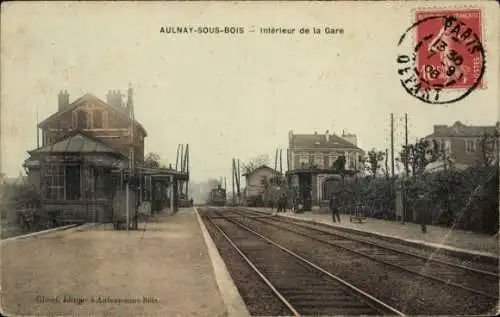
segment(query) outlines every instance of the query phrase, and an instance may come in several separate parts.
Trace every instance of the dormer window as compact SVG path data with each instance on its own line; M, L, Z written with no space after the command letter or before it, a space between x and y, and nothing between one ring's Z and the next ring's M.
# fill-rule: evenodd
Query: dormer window
M99 129L103 128L104 124L103 119L103 111L99 109L93 111L93 128L98 129Z
M78 110L73 113L73 127L75 128L84 129L88 129L88 122L87 113L83 110Z

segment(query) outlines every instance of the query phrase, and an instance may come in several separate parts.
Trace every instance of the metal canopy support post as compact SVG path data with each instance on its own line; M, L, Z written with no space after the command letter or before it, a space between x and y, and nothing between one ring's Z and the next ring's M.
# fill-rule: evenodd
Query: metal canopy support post
M129 204L130 206L129 197L129 184L127 181L126 186L126 221L126 225L127 229L125 230L129 231L130 223L130 211Z
M153 185L152 180L152 176L150 176L149 179L149 199L152 204L153 198L153 190L152 183Z
M173 175L170 175L170 193L170 204L171 212L175 211L174 210L174 184L175 186L173 179Z

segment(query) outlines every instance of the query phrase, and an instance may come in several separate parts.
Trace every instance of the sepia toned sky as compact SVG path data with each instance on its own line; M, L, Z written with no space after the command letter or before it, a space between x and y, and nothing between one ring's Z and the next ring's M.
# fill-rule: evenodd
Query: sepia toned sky
M452 124L458 120L468 124L491 125L498 119L499 95L498 88L499 18L494 1L477 2L483 10L483 37L487 51L486 89L477 90L459 102L447 105L426 104L407 94L400 85L396 65L397 43L402 33L415 21L414 9L426 6L423 2L327 3L159 3L120 3L8 2L1 6L1 171L11 176L18 175L27 150L36 148L36 110L41 121L56 111L59 90L68 89L71 102L88 91L105 101L109 89L126 90L129 82L135 88L135 117L147 129L146 150L159 153L165 163L175 163L177 143L189 143L192 177L194 181L231 175L231 157L239 158L244 162L261 154L268 154L273 166L275 147L282 147L285 157L289 129L299 133L349 132L357 134L360 147L367 151L373 147L382 150L389 147L389 118L391 112L395 112L396 144L398 149L403 139L403 114L408 112L410 140L432 133L433 124ZM233 26L245 28L245 34L160 34L160 28L170 26ZM259 28L268 26L299 27L319 27L324 32L320 35L271 35L259 33ZM325 27L344 28L344 34L324 34ZM457 2L444 2L446 8ZM439 2L432 2L433 7L439 7ZM247 32L252 26L257 32Z

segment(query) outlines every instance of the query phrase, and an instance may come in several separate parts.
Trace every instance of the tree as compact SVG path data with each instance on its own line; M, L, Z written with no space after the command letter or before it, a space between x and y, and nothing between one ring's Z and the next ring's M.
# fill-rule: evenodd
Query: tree
M376 151L374 147L366 154L368 154L367 165L368 163L367 168L374 178L376 177L376 174L380 167L380 162L384 160L385 154L385 152L380 151Z
M258 156L251 159L246 163L242 163L243 170L244 172L249 173L256 169L257 168L263 165L268 165L269 163L269 156L264 154Z
M408 171L406 171L409 175L409 171L411 167L412 175L414 176L423 174L427 165L442 158L445 163L451 163L450 158L446 154L444 147L440 147L438 143L433 139L432 144L427 140L423 139L419 139L415 144L410 144L407 146L403 146L401 151L399 155L399 159L405 166L405 170L408 165Z
M497 154L498 149L499 131L495 130L494 132L488 133L485 131L481 137L479 144L480 145L481 163L484 167L490 167L498 158L498 152Z
M346 159L344 155L341 155L333 162L332 167L333 170L341 174L345 172Z
M344 184L345 175L346 167L345 169L346 163L346 158L344 155L340 155L334 162L333 161L332 168L335 172L340 174L342 179L342 184Z
M159 154L151 152L147 154L144 161L144 166L150 168L159 168L160 166L160 162L161 158Z

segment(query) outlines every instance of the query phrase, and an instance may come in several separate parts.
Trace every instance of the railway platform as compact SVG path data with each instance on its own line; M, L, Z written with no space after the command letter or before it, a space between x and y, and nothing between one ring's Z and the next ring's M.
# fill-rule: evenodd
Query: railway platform
M139 223L139 230L127 231L116 231L110 226L85 226L7 242L1 244L1 301L2 313L9 315L55 315L122 316L230 316L242 311L247 307L238 307L238 293L223 263L218 262L217 249L207 241L197 213L194 208L182 208L175 215L161 214L145 223Z
M300 214L288 211L285 213L279 213L280 216L292 218L310 222L315 222L359 232L371 235L376 235L388 240L394 240L401 243L424 248L435 249L448 253L460 255L472 260L477 259L488 262L493 262L498 260L499 249L498 242L498 236L492 236L463 230L453 229L432 225L427 225L427 233L422 233L420 225L415 223L409 222L402 224L398 222L371 218L367 218L361 223L355 221L351 222L349 214L340 214L341 222L333 224L331 214L306 212ZM267 213L271 213L271 208L256 208L244 207L252 210Z

